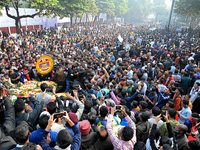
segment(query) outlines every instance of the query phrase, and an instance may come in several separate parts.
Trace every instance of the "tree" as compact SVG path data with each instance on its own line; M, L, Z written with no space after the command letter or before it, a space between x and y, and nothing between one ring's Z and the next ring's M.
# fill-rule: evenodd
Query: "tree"
M88 20L88 14L92 14L90 15L95 16L98 14L99 10L98 6L96 5L96 1L94 0L88 0L88 10L86 10L85 14L86 12L86 23Z
M100 13L105 13L109 16L114 16L115 14L115 7L114 0L96 0L96 4L99 8L98 17ZM95 19L95 21L97 17L96 15Z
M0 9L5 8L7 16L15 20L16 31L18 35L19 33L19 23L22 18L33 18L37 15L42 16L46 15L47 16L51 16L52 14L56 15L57 14L56 11L57 10L59 9L58 2L58 0L1 0L0 3ZM23 7L22 6L22 2L26 3L30 6L28 7L34 8L37 12L33 14L24 15L20 15L19 12L19 8ZM9 11L10 5L14 8L16 12L16 16L10 14Z
M159 15L164 15L168 13L167 6L165 3L165 0L153 0L153 4L152 9L151 9L156 18L156 20L155 18L156 22Z
M120 15L123 15L127 13L129 9L128 6L128 0L114 0L115 8L115 16L120 17L122 16Z
M192 25L192 24L197 17L199 14L200 16L200 10L199 12L200 4L200 0L178 0L175 2L174 11L174 12L181 15L185 15L190 17L192 18L191 21L190 25Z
M71 25L73 25L73 16L78 15L84 14L89 8L87 4L88 0L59 0L59 3L62 8L58 13L61 18L66 17L70 17Z
M151 12L151 4L149 0L128 0L128 6L129 10L125 15L126 18L129 19L130 22L132 19L137 19L140 23L140 21L148 16Z

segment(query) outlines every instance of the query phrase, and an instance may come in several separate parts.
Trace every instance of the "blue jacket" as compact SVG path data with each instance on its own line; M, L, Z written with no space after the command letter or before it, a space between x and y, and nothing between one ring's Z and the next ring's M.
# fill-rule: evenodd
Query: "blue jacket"
M71 127L67 127L64 129L68 130L72 137L74 137L74 133L72 128ZM79 130L79 128L80 122L79 121L76 125Z
M126 102L126 104L129 109L129 110L133 110L132 109L131 103L134 98L137 98L135 97L139 94L138 90L135 94L130 97L123 97L120 99L124 99Z
M193 124L191 122L189 119L187 119L184 124L185 125L188 127L188 132L190 133L192 129Z
M159 92L158 102L157 102L156 106L160 108L161 110L162 107L163 105L164 107L169 100L171 95L172 94L167 94Z
M32 142L36 144L39 144L40 136L41 138L42 134L44 134L45 131L46 133L45 129L38 128L37 130L32 132L30 137L29 138L29 142ZM55 132L50 129L49 134L50 132L51 142L50 144L53 148L56 144L57 140L57 132Z
M75 124L73 127L72 125L72 129L75 135L73 139L73 141L71 145L70 150L79 150L81 145L81 134L79 130ZM40 142L40 146L41 145L43 150L54 150L54 148L50 147L50 145L46 143L46 138L48 134L49 133L45 131L41 138Z

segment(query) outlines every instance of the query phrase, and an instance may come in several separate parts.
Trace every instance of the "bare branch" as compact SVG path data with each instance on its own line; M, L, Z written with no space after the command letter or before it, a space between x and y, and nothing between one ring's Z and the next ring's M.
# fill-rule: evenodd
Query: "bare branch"
M8 11L9 10L8 6L5 6L6 10L6 12L7 16L11 18L16 19L16 17L9 14Z
M34 18L35 16L39 14L39 12L36 13L31 15L24 15L19 17L19 19L26 18L30 17L28 18Z

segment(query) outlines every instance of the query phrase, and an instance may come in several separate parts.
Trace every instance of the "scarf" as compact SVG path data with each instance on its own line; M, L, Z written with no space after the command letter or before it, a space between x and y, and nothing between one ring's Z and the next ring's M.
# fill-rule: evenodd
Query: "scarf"
M193 119L192 114L189 119L193 126L194 125L195 125L197 121L196 119L198 118L194 118Z

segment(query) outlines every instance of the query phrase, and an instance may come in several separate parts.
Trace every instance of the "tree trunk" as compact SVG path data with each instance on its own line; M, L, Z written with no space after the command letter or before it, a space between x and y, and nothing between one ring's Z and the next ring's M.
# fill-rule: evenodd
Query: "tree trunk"
M75 18L75 25L77 22L77 15Z
M19 31L19 19L17 17L15 20L16 32L17 34L21 33Z
M70 15L70 19L71 27L73 26L73 17L74 16Z
M80 22L78 23L81 23L82 19L83 18L80 18Z
M86 12L86 22L88 22L88 14Z

